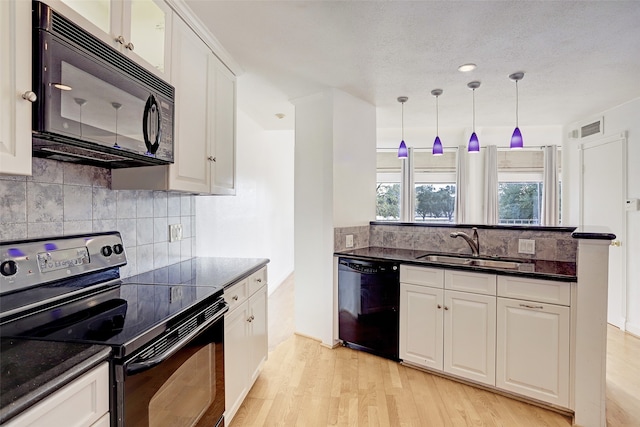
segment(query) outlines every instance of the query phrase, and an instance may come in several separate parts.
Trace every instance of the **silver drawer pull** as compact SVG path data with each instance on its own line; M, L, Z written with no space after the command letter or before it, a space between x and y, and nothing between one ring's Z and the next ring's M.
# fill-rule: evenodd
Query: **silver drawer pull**
M259 284L260 282L261 284L262 280L261 278L257 278L256 280Z
M237 296L239 295L235 295L231 298L235 301L237 301L239 297Z
M534 309L544 309L544 307L542 306L536 306L525 304L520 304L519 303L520 307Z

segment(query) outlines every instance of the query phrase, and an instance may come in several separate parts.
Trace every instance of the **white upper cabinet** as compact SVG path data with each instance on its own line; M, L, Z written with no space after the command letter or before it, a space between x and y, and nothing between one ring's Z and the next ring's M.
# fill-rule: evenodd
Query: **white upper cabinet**
M235 195L235 146L236 124L236 77L216 56L210 48L181 18L174 13L172 51L172 75L175 92L174 164L167 166L155 166L112 170L112 189L139 189L181 191L189 193Z
M1 0L0 5L0 174L19 175L31 175L32 164L31 127L32 103L35 95L32 91L31 70L31 8L31 2L20 0Z
M162 0L45 0L52 8L79 25L100 39L166 80L170 80L169 68L170 64L172 11Z

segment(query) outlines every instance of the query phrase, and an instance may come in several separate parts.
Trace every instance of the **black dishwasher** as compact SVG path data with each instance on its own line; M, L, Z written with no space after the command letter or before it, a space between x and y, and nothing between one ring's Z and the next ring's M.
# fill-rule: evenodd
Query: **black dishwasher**
M393 360L399 360L399 301L400 297L399 274L399 263L389 261L372 261L339 257L338 280L339 336L345 346L365 351Z

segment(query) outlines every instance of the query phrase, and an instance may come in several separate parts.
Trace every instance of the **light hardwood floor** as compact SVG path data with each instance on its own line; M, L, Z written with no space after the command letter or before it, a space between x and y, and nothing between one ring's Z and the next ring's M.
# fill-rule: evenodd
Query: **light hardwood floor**
M293 334L293 277L291 277L269 297L270 350L269 358L260 376L231 423L231 427L254 426L513 426L570 426L570 419L557 413L414 369L365 353L341 347L333 350L320 345L317 341ZM640 340L609 326L608 333L607 405L608 426L640 426Z

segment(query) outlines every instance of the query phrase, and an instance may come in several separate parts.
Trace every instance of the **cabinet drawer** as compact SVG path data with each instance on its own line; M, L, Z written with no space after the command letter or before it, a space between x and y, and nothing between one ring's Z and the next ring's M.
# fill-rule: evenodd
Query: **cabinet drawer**
M418 267L416 266L402 264L400 267L400 282L438 288L443 288L444 278L444 270L435 268Z
M267 284L267 270L265 266L263 268L249 276L248 281L249 290L248 291L248 295L251 295L261 288L263 286Z
M452 270L446 270L444 282L445 284L445 289L457 290L459 291L490 295L496 295L496 275L490 274Z
M498 296L524 300L544 302L554 304L570 306L570 295L571 283L547 280L543 280L505 276L498 276Z
M230 287L224 290L223 296L225 301L229 306L229 312L239 305L243 303L248 297L248 286L249 280L246 278Z

